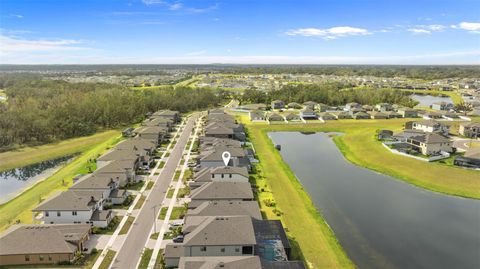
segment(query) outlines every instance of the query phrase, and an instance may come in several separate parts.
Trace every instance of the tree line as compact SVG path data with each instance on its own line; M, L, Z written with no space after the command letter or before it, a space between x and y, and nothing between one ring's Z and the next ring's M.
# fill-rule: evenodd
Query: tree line
M251 89L247 89L240 98L241 103L262 103L269 104L274 100L281 100L287 103L291 102L302 103L308 101L312 101L329 105L336 106L344 105L350 102L356 102L362 104L374 105L380 103L388 103L397 104L409 107L415 106L418 102L413 100L408 96L411 94L401 90L389 89L357 88L358 89L349 88L345 88L345 85L341 83L327 83L323 84L291 84L283 86L280 90L267 92Z
M89 135L101 129L107 129L130 125L143 120L147 112L151 112L163 109L177 110L184 112L218 106L226 96L211 89L196 89L181 87L166 87L159 89L135 91L122 86L103 83L69 83L64 81L44 80L33 77L14 76L16 78L6 77L0 77L0 83L7 96L7 102L0 102L0 150L7 150L19 145L30 144L36 145L73 137Z

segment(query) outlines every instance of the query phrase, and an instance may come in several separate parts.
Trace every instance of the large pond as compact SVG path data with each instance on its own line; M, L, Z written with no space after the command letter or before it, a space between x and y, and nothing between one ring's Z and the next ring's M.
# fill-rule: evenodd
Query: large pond
M420 94L413 94L409 96L414 100L418 101L419 102L418 106L426 107L430 107L433 103L439 102L443 102L452 103L452 99L448 96L436 96Z
M346 160L328 135L324 133L304 134L297 132L276 132L269 134L275 144L281 144L281 154L298 178L327 222L331 226L347 254L359 268L443 268L447 269L458 268L480 268L480 201L444 195L424 190L387 176L353 165Z
M39 181L48 177L67 162L74 157L71 155L54 159L23 167L5 171L0 173L0 204L4 203L10 200L27 188Z

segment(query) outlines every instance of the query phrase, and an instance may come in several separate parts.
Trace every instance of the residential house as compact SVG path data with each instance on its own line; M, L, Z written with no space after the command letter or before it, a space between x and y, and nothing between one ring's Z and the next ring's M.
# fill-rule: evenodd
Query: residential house
M388 119L388 115L385 113L377 111L374 111L370 112L370 117L373 119Z
M393 109L392 105L388 103L380 103L375 105L375 109L378 111L384 112L388 111L392 111Z
M195 208L202 203L206 201L215 200L243 201L249 201L254 199L253 194L250 183L242 182L209 182L196 189L191 191L190 195L191 201L188 208Z
M316 109L315 108L318 104L318 103L311 101L307 101L303 103L304 110L305 109L312 110Z
M95 174L89 174L81 178L70 187L70 190L98 191L103 191L103 197L107 197L107 202L111 202L113 204L122 204L128 196L128 192L124 189L120 189L120 178L115 178L104 175L99 175Z
M418 130L429 133L434 133L432 132L440 133L444 135L448 135L450 127L450 126L437 121L429 120L425 120L427 121L413 122L412 127L413 130Z
M158 111L151 115L151 118L161 118L168 119L173 121L173 123L177 123L180 122L180 114L178 111L164 110L162 111Z
M210 168L205 168L196 173L193 180L189 185L193 189L197 188L207 182L248 182L249 178L248 171L246 167L235 167L226 166L222 167Z
M373 111L374 109L374 107L369 105L363 105L362 108L364 111Z
M480 148L474 148L467 150L464 155L465 156L459 156L455 157L454 164L458 166L461 166L471 168L480 169Z
M401 114L394 111L387 111L385 112L384 112L390 120L390 118L402 118L403 116Z
M203 257L208 256L212 257L225 256L254 256L254 247L256 243L255 233L251 217L247 216L209 216L204 218L200 223L194 223L195 227L189 227L187 224L183 227L187 230L191 230L191 232L185 235L184 242L179 244L167 244L165 251L165 259L166 267L178 267L181 257Z
M239 167L247 167L248 170L250 170L250 163L245 151L243 148L232 147L220 146L216 146L218 147L207 148L200 153L199 158L199 163L202 168L210 168L221 167L225 166L223 160L222 153L226 151L230 152L231 156L228 166Z
M363 112L358 112L354 114L353 113L353 118L358 120L359 119L369 119L371 118L370 114Z
M226 138L233 139L234 137L234 130L222 124L218 124L214 123L207 128L205 128L205 136L207 137Z
M328 105L322 103L318 103L315 107L315 109L319 111L320 112L326 112L326 111L331 109L332 108Z
M103 207L108 197L104 197L104 192L100 190L93 191L79 190L72 189L58 194L46 200L31 211L36 212L41 212L43 215L43 222L49 224L67 224L71 223L75 224L86 223L98 227L106 227L113 217L112 210L103 210Z
M405 141L412 146L416 150L420 152L424 155L436 155L442 152L447 152L449 153L453 151L452 145L452 141L446 137L436 133L426 133L426 134L410 137Z
M249 116L251 121L265 121L266 118L265 113L265 112L258 110L254 110L256 111L251 111L249 112Z
M152 141L156 144L158 145L163 142L162 141L166 140L169 131L168 127L162 126L144 126L146 127L141 127L136 129L135 131L138 135L139 138Z
M186 223L190 217L209 216L229 216L246 215L256 219L262 219L259 206L257 201L236 201L221 200L217 201L205 201L201 203L194 209L188 209L186 216Z
M299 115L298 114L290 113L286 115L285 114L285 119L288 121L301 121L301 119Z
M348 112L344 111L342 112L338 112L336 115L337 119L351 119L353 118L351 114Z
M337 120L337 117L334 115L330 113L325 112L321 112L323 113L320 113L320 118L325 121L328 120Z
M178 269L197 269L210 268L233 269L260 269L264 268L258 256L222 256L214 257L203 256L199 257L180 257L178 265ZM289 269L291 268L275 267L276 268Z
M393 135L393 131L389 130L379 130L377 134L377 138L380 140L388 139L392 138Z
M402 117L407 118L413 118L418 117L418 115L417 110L410 108L406 107L402 107L397 110L398 113L402 115Z
M111 161L107 164L101 167L97 165L97 169L94 173L97 175L104 175L108 177L117 178L117 176L120 180L120 186L125 186L129 182L136 182L137 178L135 172L137 167L137 162L134 160L122 160L118 161Z
M459 134L470 138L480 138L480 123L476 122L470 122L468 123L464 123L460 124L459 129Z
M166 128L168 132L171 132L173 130L174 124L173 120L165 118L149 118L144 121L143 120L142 126L151 127L162 127Z
M425 111L427 112L422 112L422 116L423 118L428 120L429 119L442 119L443 117L443 115L441 113L429 111Z
M274 113L270 114L269 114L267 118L269 122L270 121L285 121L284 117L278 114Z
M45 224L41 225L14 225L0 236L0 266L17 265L54 264L73 261L76 257L76 252L83 252L85 245L89 238L91 226L87 224L72 224L54 225Z
M302 104L301 106L300 104L295 102L290 102L292 103L288 103L288 105L287 105L289 109L300 109L302 108Z
M349 111L355 108L362 108L362 105L355 102L350 102L352 103L347 103L345 106L345 110Z
M451 103L443 102L443 101L441 102L436 102L431 105L431 108L435 110L443 110L447 111L453 109L454 105Z
M285 107L285 103L283 101L279 100L275 100L271 102L271 108L274 109L284 109Z
M318 117L314 110L313 110L309 108L304 108L306 109L301 110L300 115L301 118L306 119L317 119Z

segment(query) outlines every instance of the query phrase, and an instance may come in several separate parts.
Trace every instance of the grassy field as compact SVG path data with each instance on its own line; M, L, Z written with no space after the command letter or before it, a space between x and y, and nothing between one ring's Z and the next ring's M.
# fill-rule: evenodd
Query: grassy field
M247 129L260 159L260 174L255 176L255 181L261 191L258 195L264 215L272 219L279 218L283 221L294 241L299 244L306 261L313 268L350 268L354 266L345 254L341 247L295 176L276 150L266 134L271 131L329 131L343 132L344 136L335 136L334 141L347 159L355 164L389 175L418 186L435 191L458 196L480 199L480 172L454 167L439 163L429 163L393 154L383 147L375 138L375 132L379 129L400 130L407 119L358 121L352 120L334 121L322 124L271 125L245 122L245 117L239 117L247 125ZM276 206L267 206L265 201L270 199Z
M151 258L153 251L153 249L147 248L145 248L142 254L140 262L137 269L144 269L148 268L148 264Z
M0 171L3 171L28 165L72 154L86 151L112 137L118 136L119 131L113 130L102 132L89 136L70 139L55 143L34 147L26 147L16 150L0 153Z
M119 233L119 235L127 234L135 219L133 216L128 216L127 221L125 223L122 227Z
M64 190L68 188L72 183L72 178L79 173L85 172L87 167L93 165L90 161L117 143L121 138L118 132L112 131L94 146L92 146L81 154L81 155L61 169L57 171L54 175L36 184L15 198L4 204L0 205L0 231L4 230L10 225L17 221L21 223L34 223L32 211L31 210L47 197L57 191Z

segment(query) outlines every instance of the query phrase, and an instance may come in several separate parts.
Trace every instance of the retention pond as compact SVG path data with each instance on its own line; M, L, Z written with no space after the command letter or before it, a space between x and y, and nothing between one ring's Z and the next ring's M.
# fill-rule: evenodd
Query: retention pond
M274 144L281 144L281 155L297 177L321 214L333 230L348 255L359 268L480 268L480 201L445 195L424 190L388 176L353 165L345 159L328 134L324 133L303 134L299 132L273 132L269 134Z

